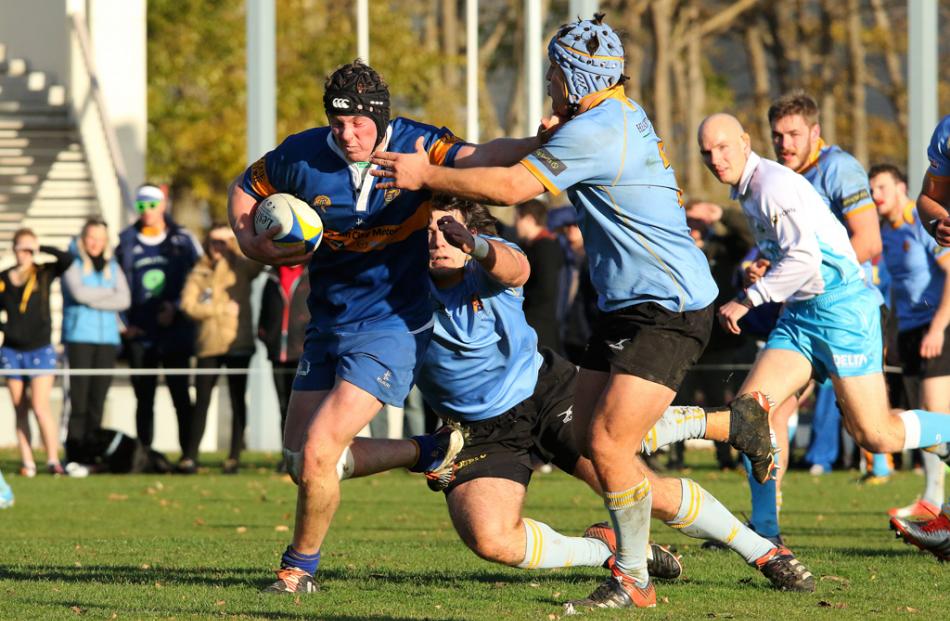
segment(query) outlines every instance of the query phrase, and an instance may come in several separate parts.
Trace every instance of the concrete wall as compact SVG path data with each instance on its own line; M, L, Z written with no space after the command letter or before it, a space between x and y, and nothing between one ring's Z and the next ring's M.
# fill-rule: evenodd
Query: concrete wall
M147 121L147 93L146 0L93 0L89 4L87 17L97 72L111 121L116 131L130 186L133 190L145 180L145 165Z
M69 48L67 16L67 0L0 0L0 42L6 45L8 58L25 58L31 70L44 71L50 78L50 82L65 85L69 75Z

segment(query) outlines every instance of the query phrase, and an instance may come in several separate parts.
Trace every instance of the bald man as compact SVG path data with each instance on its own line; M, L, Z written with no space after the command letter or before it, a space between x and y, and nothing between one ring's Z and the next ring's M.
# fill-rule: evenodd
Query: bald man
M741 294L718 310L718 319L723 328L735 334L741 333L740 321L751 309L766 302L784 302L786 307L740 391L740 395L759 390L779 404L805 386L813 375L820 381L830 377L848 430L862 447L873 452L888 453L933 445L950 438L950 417L923 410L890 410L882 368L882 337L877 295L866 286L846 229L832 214L816 190L804 177L773 161L763 159L751 150L749 136L734 116L717 113L705 119L698 130L698 142L706 166L720 182L732 187L732 198L739 201L752 229L764 268Z

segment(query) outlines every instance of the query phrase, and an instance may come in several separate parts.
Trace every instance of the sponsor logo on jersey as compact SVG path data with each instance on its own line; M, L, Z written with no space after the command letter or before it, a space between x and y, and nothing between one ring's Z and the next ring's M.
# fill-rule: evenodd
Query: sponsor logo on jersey
M609 347L617 351L623 351L625 343L631 339L625 338L620 340L615 343L608 343Z
M399 188L392 188L385 191L384 198L384 203L389 204L399 196L401 192Z
M568 167L563 162L555 157L545 148L539 148L532 153L554 176L557 176L563 172Z
M842 201L842 206L845 208L866 201L870 200L870 195L866 189L862 189L846 197Z
M356 228L341 232L325 229L324 234L324 242L333 250L337 251L344 250L354 252L366 252L383 249L390 244L406 240L413 233L427 228L430 215L430 204L426 202L418 208L414 214L401 223L389 225L383 225L365 229Z
M332 205L331 199L325 195L318 195L312 200L311 204L313 207L318 209L323 212L326 212L327 208Z

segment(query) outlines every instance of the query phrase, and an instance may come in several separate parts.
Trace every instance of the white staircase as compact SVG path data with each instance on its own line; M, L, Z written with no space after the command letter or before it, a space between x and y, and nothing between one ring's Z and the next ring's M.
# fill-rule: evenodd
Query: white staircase
M4 263L9 260L12 236L17 228L28 227L35 231L41 243L65 249L70 238L78 234L85 220L99 214L100 210L90 172L76 126L70 117L63 86L48 84L45 73L28 71L27 61L8 57L4 46L0 43L0 254Z

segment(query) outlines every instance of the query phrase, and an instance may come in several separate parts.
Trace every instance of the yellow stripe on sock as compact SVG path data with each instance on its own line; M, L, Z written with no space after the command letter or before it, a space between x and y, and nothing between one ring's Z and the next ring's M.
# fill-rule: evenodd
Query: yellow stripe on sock
M740 526L737 522L733 527L730 533L724 542L727 544L731 544L732 542L738 534Z
M702 500L701 488L692 480L686 479L685 481L688 492L690 495L689 506L685 515L681 520L667 523L673 528L681 529L691 525L696 519L700 511Z
M529 569L533 569L537 568L541 560L541 552L543 548L543 535L538 525L532 520L528 518L523 518L523 522L527 526L534 543L532 550L532 554L527 567Z
M613 510L626 508L637 502L642 501L650 493L650 486L649 482L646 478L633 488L619 492L605 492L605 503L608 509Z

